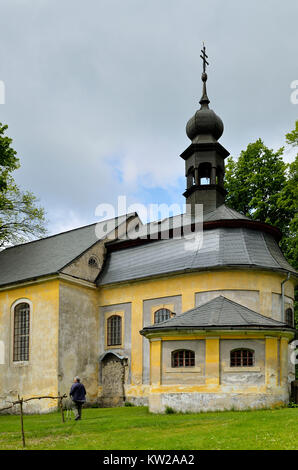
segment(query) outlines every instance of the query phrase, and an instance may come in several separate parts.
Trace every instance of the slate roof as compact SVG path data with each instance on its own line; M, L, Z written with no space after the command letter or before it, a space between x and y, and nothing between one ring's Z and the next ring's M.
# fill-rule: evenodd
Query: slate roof
M180 227L182 223L181 214L175 216L152 222L139 226L138 233L138 238L146 238L147 234L152 234L160 232L164 230L168 230L174 227ZM230 208L224 204L215 209L204 214L203 218L203 222L209 222L229 220L229 221L240 220L246 220L251 221L251 219L236 211ZM129 241L129 233L127 236L112 242L114 245L122 243L124 239ZM183 220L186 225L188 219L188 223L193 222L194 221L191 218Z
M264 316L222 296L218 296L202 305L194 308L163 322L146 327L141 331L144 333L151 331L175 329L185 329L224 328L259 328L274 328L276 329L283 328L292 329L285 324Z
M26 280L32 279L46 275L57 273L69 263L80 255L94 244L99 241L95 232L96 223L31 242L19 245L0 251L0 285L5 285ZM116 225L124 221L129 215L117 218ZM107 221L102 222L103 226Z
M230 208L224 204L223 204L214 210L206 213L204 216L204 222L223 220L252 220L247 217L233 209Z
M124 281L129 281L137 279L174 273L228 267L263 268L273 270L281 270L297 274L286 260L273 236L264 232L243 227L220 227L203 231L203 246L195 251L187 249L191 245L186 243L184 238L153 241L139 246L130 247L108 253L104 268L98 279L98 285L104 285Z

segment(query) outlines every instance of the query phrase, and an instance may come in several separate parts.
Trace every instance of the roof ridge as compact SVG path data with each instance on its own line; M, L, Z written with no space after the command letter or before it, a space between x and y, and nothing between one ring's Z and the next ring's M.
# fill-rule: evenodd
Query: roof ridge
M113 220L116 220L122 217L126 217L138 214L136 212L132 212L132 213L123 214L123 215L108 219L103 220L101 221L93 222L93 223L78 227L61 232L44 237L34 240L7 247L0 251L0 253L14 248L23 247L21 246L32 244L40 241L47 240L51 238L57 237L61 235L83 229L95 225Z
M247 246L245 240L246 240L245 235L244 228L242 227L240 228L241 232L244 242L242 244L244 250L247 256L249 264L253 264L250 254L247 248Z
M219 299L221 303L220 306L220 308L217 320L219 321L220 318L222 314L223 308L223 306L225 298L224 296L220 296L220 299Z
M234 305L235 306L239 306L243 308L244 309L249 310L247 311L252 312L256 315L260 317L268 319L271 321L273 321L279 324L283 324L283 322L279 322L279 321L261 314L247 307L232 300L225 297L224 298L225 300L230 303ZM238 311L239 315L243 316L239 313ZM246 318L245 320L247 320Z
M200 308L213 301L221 299L222 301L220 310L222 311L223 306L223 302L225 301L237 307L238 306L242 307L244 309L254 313L256 315L262 318L265 318L275 322L278 324L283 324L283 323L279 321L261 314L253 310L226 297L220 294L220 295L209 300L202 304L184 312L180 315L183 315L191 312ZM239 311L238 313L243 318Z
M243 305L238 303L220 295L206 302L202 305L189 310L178 316L163 322L157 325L145 326L142 331L151 330L155 330L169 328L201 328L206 329L215 327L222 328L226 327L231 328L252 328L256 327L265 328L289 328L286 324L256 312ZM249 315L245 315L246 309ZM208 309L208 304L211 305ZM224 318L223 314L227 315Z
M225 297L221 295L220 295L216 297L207 301L200 305L186 311L181 313L179 316L180 318L182 315L191 314L196 310L206 305L207 304L220 298L225 299ZM161 323L165 324L172 321L173 320L177 318L178 317L173 317L171 318L166 320L162 322Z
M267 245L267 242L263 232L259 232L261 233L261 236L265 246L265 248L268 254L272 259L277 266L279 266L279 264L275 258L270 251Z

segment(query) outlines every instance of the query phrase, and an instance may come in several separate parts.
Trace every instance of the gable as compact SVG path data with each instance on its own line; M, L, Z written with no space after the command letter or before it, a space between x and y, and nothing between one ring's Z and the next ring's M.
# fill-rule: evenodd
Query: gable
M77 263L77 260L96 245L100 245L101 240L97 237L96 231L97 223L89 225L38 240L8 248L0 252L0 286L4 286L25 281L33 280L48 275L57 274L67 268L72 262ZM115 219L116 230L115 231L115 236L126 228L127 222L138 217L135 213L122 216ZM100 260L102 256L100 246L97 249ZM78 269L78 265L70 269L73 272ZM108 221L104 221L99 224L106 224ZM83 261L79 269L82 269Z
M76 278L82 279L87 281L94 282L98 276L100 272L104 262L105 252L105 242L101 240L94 245L80 256L59 272L69 275ZM97 265L93 264L88 264L91 259L95 260Z
M95 282L102 269L105 259L106 250L105 243L115 240L124 233L126 233L127 223L132 219L128 218L118 225L115 230L109 233L104 239L100 240L87 250L62 269L60 272L71 276L77 278L92 282ZM137 223L142 224L138 216L135 216L134 219ZM89 262L93 258L96 264L91 265Z

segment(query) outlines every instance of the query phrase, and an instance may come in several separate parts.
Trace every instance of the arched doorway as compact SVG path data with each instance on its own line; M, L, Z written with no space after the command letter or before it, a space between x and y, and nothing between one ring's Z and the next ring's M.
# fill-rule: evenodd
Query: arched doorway
M102 390L102 407L110 407L123 406L125 399L125 391L124 387L125 379L125 368L127 364L127 358L116 353L110 352L106 352L101 358L101 368Z

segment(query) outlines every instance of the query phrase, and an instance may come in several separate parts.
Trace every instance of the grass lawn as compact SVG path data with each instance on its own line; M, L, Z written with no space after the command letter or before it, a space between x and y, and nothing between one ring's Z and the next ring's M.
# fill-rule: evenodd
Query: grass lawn
M83 420L76 422L72 419L63 424L59 413L44 415L28 415L24 417L27 449L83 449L124 450L141 449L148 450L243 449L298 449L298 408L287 408L271 410L218 412L194 414L184 414L159 415L149 414L147 407L123 407L125 408L91 409L83 409ZM7 415L0 415L0 449L21 449L20 422L19 416Z

